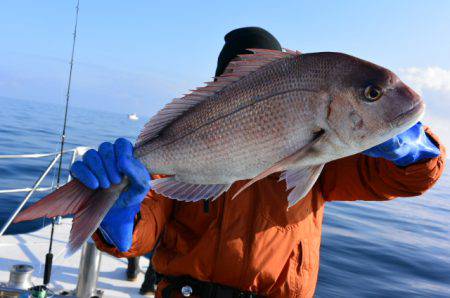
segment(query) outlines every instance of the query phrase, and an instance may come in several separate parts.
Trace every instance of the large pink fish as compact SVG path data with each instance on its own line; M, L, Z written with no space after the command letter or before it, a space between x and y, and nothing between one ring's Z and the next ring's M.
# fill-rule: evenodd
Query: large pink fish
M137 141L134 155L147 166L150 173L166 174L170 176L152 181L153 190L172 199L187 201L217 198L237 180L250 179L241 191L256 181L276 172L283 172L281 177L290 193L288 197L290 207L307 194L319 176L325 163L360 152L381 143L414 125L424 113L424 104L419 95L406 86L394 73L377 65L345 54L328 52L303 54L290 51L255 50L250 54L244 54L230 64L224 74L212 82L179 99L175 99L155 115L145 126ZM104 216L117 199L128 183L125 178L122 183L107 190L89 190L76 181L67 184L23 212L16 218L15 222L59 215L75 214L69 244L69 252L75 251L97 228Z

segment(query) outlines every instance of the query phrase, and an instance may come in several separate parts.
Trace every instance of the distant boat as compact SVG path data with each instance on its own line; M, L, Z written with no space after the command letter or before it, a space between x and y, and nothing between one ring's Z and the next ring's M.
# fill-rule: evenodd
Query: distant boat
M137 121L139 119L136 113L131 113L133 114L128 114L128 119L133 121Z

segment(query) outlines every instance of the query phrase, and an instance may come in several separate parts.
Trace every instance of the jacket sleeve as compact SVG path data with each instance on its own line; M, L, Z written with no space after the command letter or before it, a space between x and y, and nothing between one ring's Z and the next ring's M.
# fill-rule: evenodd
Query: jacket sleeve
M173 201L155 193L154 191L150 191L142 202L136 225L134 229L132 247L126 252L121 252L115 247L106 242L99 231L95 232L92 237L95 242L98 249L114 256L130 258L146 254L152 250L156 244L163 229L171 213L173 206Z
M439 148L441 153L438 157L405 167L398 167L393 163L381 158L373 158L362 154L358 154L331 162L325 166L320 179L321 186L324 198L328 201L352 201L357 200L380 201L393 199L397 197L407 197L420 195L432 187L442 174L445 165L446 157L445 149L443 145L436 136L427 128L424 129L427 134Z

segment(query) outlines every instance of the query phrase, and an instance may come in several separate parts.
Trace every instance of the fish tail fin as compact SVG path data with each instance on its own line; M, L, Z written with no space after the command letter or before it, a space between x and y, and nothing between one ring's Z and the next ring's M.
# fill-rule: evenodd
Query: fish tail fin
M67 215L74 214L84 206L89 200L89 199L96 191L88 188L76 180L73 180L49 194L26 209L20 212L13 222L15 223L37 219L43 217L50 218Z
M31 220L43 217L50 218L67 215L75 214L68 244L67 245L67 255L73 254L94 232L98 227L106 214L117 199L121 192L117 190L119 186L122 190L125 186L121 184L113 187L107 190L92 190L86 187L80 182L73 180L51 193L22 212L14 219L14 223Z
M121 184L114 186L110 189L97 191L91 196L83 207L75 213L73 220L68 244L67 245L67 251L66 256L70 256L79 249L88 238L96 231L103 219L119 197L122 191L126 187ZM114 189L120 189L120 191Z

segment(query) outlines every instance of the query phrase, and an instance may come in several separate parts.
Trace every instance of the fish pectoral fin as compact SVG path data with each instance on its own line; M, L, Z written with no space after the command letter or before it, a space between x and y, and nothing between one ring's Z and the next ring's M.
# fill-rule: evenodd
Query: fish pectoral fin
M288 208L290 208L307 195L317 180L321 173L324 166L323 164L316 165L302 168L294 169L289 169L282 173L280 177L280 181L285 179L287 191L291 190L288 196Z
M192 184L183 182L176 180L176 176L172 177L157 179L151 181L151 187L155 192L171 199L182 201L196 202L202 199L209 199L213 200L217 199L220 195L228 190L231 185L229 184Z
M279 161L272 166L261 173L249 181L243 186L233 195L233 199L235 198L242 192L256 182L270 175L275 173L284 171L296 163L300 160L315 152L315 148L320 142L326 138L325 130L321 130L315 134L311 142L292 154Z

